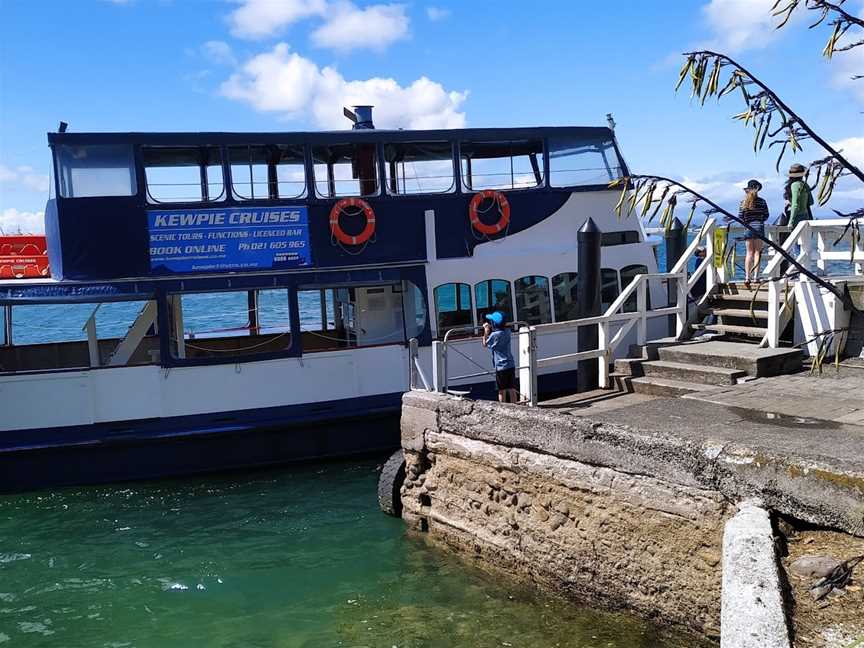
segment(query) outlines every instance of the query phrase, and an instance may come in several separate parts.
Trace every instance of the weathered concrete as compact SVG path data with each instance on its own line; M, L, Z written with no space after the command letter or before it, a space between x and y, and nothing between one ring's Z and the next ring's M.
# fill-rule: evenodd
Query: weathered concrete
M789 648L789 636L784 608L773 535L769 513L758 502L750 500L742 503L737 514L726 523L723 540L723 562L721 628L721 648Z
M403 413L403 428L408 427L406 442L420 448L419 427L448 432L488 443L538 452L595 466L604 466L622 473L653 476L678 485L716 491L732 502L753 496L761 497L768 507L798 519L864 536L864 427L809 420L803 423L766 419L748 411L682 399L657 399L597 414L574 417L559 412L449 398L438 394L416 392L405 395L403 403L410 408ZM423 425L416 424L413 412L425 409Z
M658 350L659 360L704 366L710 366L743 370L752 376L764 377L788 373L799 370L803 359L802 351L795 349L779 349L761 348L754 344L719 341L704 342L662 347Z

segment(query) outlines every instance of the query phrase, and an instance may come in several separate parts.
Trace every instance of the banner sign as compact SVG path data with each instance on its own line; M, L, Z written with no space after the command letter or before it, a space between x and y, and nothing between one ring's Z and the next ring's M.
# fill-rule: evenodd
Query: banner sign
M192 210L160 210L148 211L151 271L176 273L263 270L274 270L310 266L312 262L307 210L305 206L293 207L259 207Z

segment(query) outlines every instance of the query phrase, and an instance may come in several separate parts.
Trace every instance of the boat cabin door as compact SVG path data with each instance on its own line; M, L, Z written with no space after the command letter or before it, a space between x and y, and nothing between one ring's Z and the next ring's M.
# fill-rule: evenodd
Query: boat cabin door
M337 302L336 306L341 315L343 324L358 346L399 343L405 340L403 316L402 290L399 284L365 287L359 287L348 290L336 290ZM353 296L353 300L348 301L345 299Z

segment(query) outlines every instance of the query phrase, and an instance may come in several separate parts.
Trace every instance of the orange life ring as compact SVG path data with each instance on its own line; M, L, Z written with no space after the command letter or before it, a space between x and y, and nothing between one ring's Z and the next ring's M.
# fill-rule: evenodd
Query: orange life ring
M490 235L498 234L508 226L510 219L510 205L505 195L499 191L491 190L484 190L474 195L469 206L469 216L472 227L479 232L483 234ZM499 220L494 224L489 225L482 222L479 217L478 210L480 203L486 199L491 199L497 203L500 215Z
M359 198L344 198L337 201L331 210L329 218L331 233L337 240L346 245L360 245L367 242L371 238L375 231L376 227L376 220L374 212L367 202ZM339 218L344 208L359 208L365 216L366 220L366 225L363 231L356 236L348 235L341 227L339 223Z

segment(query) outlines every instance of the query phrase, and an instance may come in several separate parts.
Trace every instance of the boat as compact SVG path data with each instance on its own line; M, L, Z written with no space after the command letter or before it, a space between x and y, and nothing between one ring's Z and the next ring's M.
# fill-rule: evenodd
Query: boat
M411 353L431 373L431 345L448 335L473 336L487 313L500 309L509 321L528 325L577 318L577 232L590 216L602 232L602 301L609 305L636 274L657 272L656 254L638 219L617 219L613 208L620 192L609 188L610 181L629 173L610 127L469 128L452 130L384 130L374 128L370 105L345 112L356 123L345 131L262 133L78 133L65 130L48 133L52 173L44 218L51 277L0 279L3 339L0 352L0 490L11 491L58 485L150 478L386 451L397 447L400 399L412 380ZM39 321L50 322L59 304L90 309L80 339L16 344L16 311L25 309ZM494 395L489 353L477 342L462 352L449 385L478 395ZM572 386L577 364L564 363L540 374L539 391L549 393ZM549 333L536 341L546 352L574 348L573 336ZM128 314L125 330L106 334L101 317L112 308ZM665 300L665 287L655 285L648 299Z

